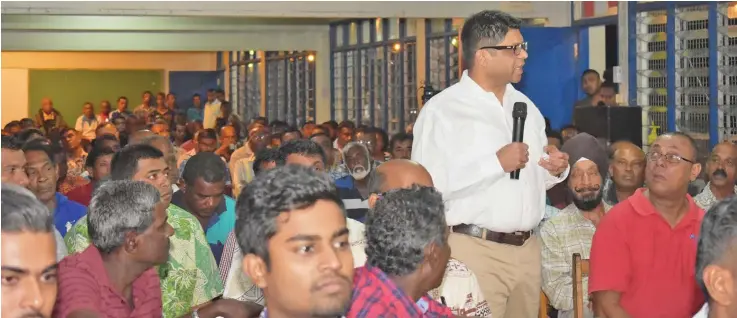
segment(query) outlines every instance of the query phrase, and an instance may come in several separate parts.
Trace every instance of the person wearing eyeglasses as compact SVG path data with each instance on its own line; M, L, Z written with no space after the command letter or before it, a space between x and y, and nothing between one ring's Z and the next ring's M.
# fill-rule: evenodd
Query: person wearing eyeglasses
M235 150L230 156L229 169L232 175L233 196L237 198L243 188L252 180L254 175L253 170L253 162L257 152L267 148L271 143L272 138L269 128L259 123L252 123L248 129L248 138L246 143L241 147Z
M426 102L413 127L412 160L418 162L429 171L437 189L442 193L446 206L446 217L451 230L449 240L453 257L465 263L476 274L494 317L504 318L533 317L538 315L542 275L541 246L534 231L545 215L546 191L566 179L569 170L568 155L547 144L545 120L533 101L512 85L521 81L528 53L527 44L520 30L523 21L504 12L487 10L475 14L465 21L461 33L463 74L459 82L445 89ZM513 142L512 132L513 120L512 112L518 102L528 105L522 142ZM510 179L510 172L520 169L519 179Z
M705 210L708 210L713 205L722 200L730 197L737 193L737 186L734 185L737 178L737 146L729 141L716 144L706 164L706 174L709 178L709 182L703 190L698 194L694 198L695 203Z
M593 297L594 311L599 317L615 318L620 317L692 317L704 304L704 295L697 285L695 277L695 264L698 238L704 213L687 192L689 183L699 175L702 166L696 161L697 149L694 139L682 132L669 132L658 137L646 155L645 182L646 186L612 208L599 224L593 238L590 259L589 290Z

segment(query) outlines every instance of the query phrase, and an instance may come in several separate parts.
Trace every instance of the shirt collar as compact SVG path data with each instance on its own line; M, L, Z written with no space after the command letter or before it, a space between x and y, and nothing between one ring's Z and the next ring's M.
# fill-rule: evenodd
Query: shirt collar
M462 87L474 93L482 95L486 95L490 94L496 98L494 93L486 91L468 75L468 70L464 70L459 83ZM509 82L506 86L504 96L505 98L518 91Z
M710 182L709 181L699 195L702 195L703 197L712 201L718 201L711 190L710 186ZM736 193L737 195L737 184L734 188L734 193Z
M264 308L261 313L260 312L259 318L267 318L268 316L267 309L265 306ZM345 318L345 316L341 316L340 318Z
M369 266L365 266L366 272L370 278L375 278L372 280L377 280L385 288L389 289L394 297L405 297L412 302L408 295L395 284L383 271L376 267ZM430 304L431 300L428 295L424 295L418 300L414 303L416 308L420 313L425 314L430 308Z
M207 228L211 227L212 225L216 224L219 219L219 216L226 211L227 207L226 206L226 199L225 194L220 204L216 207L214 212L208 222ZM183 198L184 194L182 190L177 190L179 191L174 192L172 196L171 204L175 205L186 211L191 213L187 208Z
M662 218L653 205L645 195L646 188L640 188L631 196L627 200L632 206L636 213L642 216L656 215ZM689 209L687 213L683 218L676 226L676 228L694 221L698 221L699 212L701 209L696 205L691 196L687 194L686 197L689 204Z

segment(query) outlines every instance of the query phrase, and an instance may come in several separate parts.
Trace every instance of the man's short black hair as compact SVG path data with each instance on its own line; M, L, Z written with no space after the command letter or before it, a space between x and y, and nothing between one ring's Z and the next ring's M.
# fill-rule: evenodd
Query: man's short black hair
M221 157L213 153L207 152L200 152L188 159L183 171L182 178L187 185L193 186L197 179L201 178L204 182L208 183L225 182L226 178L226 166Z
M49 143L44 140L33 140L23 145L23 149L24 153L32 151L38 151L46 153L48 157L50 162L55 165L60 162L56 160L56 153L62 149L56 149L49 144Z
M291 126L287 128L286 129L285 131L281 133L280 138L283 142L284 135L288 134L289 133L293 134L297 134L299 139L301 139L303 136L300 130L292 126Z
M546 137L558 139L558 140L561 144L563 143L563 139L561 133L555 130L546 130Z
M303 128L308 125L315 125L317 124L313 121L306 121L301 127Z
M325 125L329 126L334 129L337 130L337 129L339 125L336 121L332 120L330 120L321 124L321 126Z
M101 134L103 135L99 135L94 139L92 147L95 148L103 147L105 141L112 141L119 142L118 137L117 139L114 135L108 134Z
M203 139L211 139L218 140L218 135L215 129L209 128L208 129L204 129L198 132L197 136L197 140L198 142Z
M138 170L138 161L145 159L164 159L164 154L156 148L149 145L139 144L134 145L129 145L125 147L113 157L111 164L111 172L110 174L111 180L131 180Z
M464 23L461 33L461 41L463 58L463 62L469 70L473 68L475 54L480 47L497 45L503 41L510 29L521 29L522 21L506 13L496 10L484 10L469 17Z
M24 118L20 120L20 123L22 127L23 127L27 125L30 127L35 127L35 123L33 119L29 118Z
M93 147L86 158L85 167L94 167L95 164L98 158L108 155L113 155L117 152L112 149L113 148L107 147Z
M603 88L609 88L615 91L616 93L616 84L611 82L604 82L600 85L600 89Z
M345 120L347 121L343 121L338 125L337 130L340 130L344 128L348 128L352 130L356 129L356 125L351 121Z
M270 162L274 162L274 163L278 162L280 158L280 154L279 150L270 148L266 148L257 152L253 163L253 167L254 175L258 175L261 171L262 164Z
M41 130L34 128L27 128L16 135L18 141L22 144L23 144L29 141L33 135L39 135L45 139L46 139L45 135L44 134Z
M264 126L268 126L268 122L269 123L267 118L262 116L259 116L255 117L250 121L249 126L252 124L257 123L259 123L263 125ZM249 129L250 131L250 128Z
M311 140L299 139L289 141L283 144L279 148L279 156L276 162L277 166L281 166L286 165L286 162L289 155L295 154L307 156L309 157L314 156L319 156L323 162L324 165L327 161L326 155L323 150L318 144Z
M396 145L396 143L401 142L409 141L412 142L413 140L413 135L404 132L400 132L392 136L391 141L389 147L389 151L393 151L392 150Z
M192 98L196 97L200 97L202 96L198 93L196 93L192 95Z
M269 269L271 263L268 248L268 241L277 233L279 218L281 214L313 206L319 201L327 201L335 204L345 213L344 205L338 194L335 186L327 174L318 172L306 167L295 165L288 165L266 171L258 175L254 179L239 195L236 206L237 217L234 231L239 245L244 255L253 254L261 258Z
M321 137L321 136L326 138L330 140L331 139L330 136L325 133L320 132L320 133L313 134L308 138L311 140L317 137Z
M389 139L388 135L386 131L380 128L376 127L373 128L375 134L377 134L379 139L381 140L383 145L384 145L383 149L380 150L382 151L386 151L389 146Z
M18 138L14 136L10 136L2 135L0 145L2 149L13 150L22 150L23 142Z
M581 76L582 78L589 74L594 74L598 77L596 78L600 78L600 73L598 71L591 69L586 69L582 74Z
M4 126L3 130L7 131L15 127L20 128L21 126L21 125L20 121L14 120L8 123Z

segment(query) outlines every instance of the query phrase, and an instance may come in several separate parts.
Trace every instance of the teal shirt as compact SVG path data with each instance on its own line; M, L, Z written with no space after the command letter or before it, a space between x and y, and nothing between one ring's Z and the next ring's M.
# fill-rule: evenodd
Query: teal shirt
M233 231L236 217L235 212L235 200L229 196L223 195L224 198L216 208L213 214L204 230L207 241L216 260L217 264L219 264L229 233ZM181 208L186 210L182 191L176 191L172 198L172 203Z

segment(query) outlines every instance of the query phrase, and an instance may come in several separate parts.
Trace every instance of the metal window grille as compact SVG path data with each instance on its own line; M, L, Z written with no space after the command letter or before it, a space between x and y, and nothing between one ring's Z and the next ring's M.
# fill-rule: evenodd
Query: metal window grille
M332 53L333 63L333 72L332 76L333 86L332 96L333 114L334 118L333 119L339 122L345 120L343 114L346 106L344 101L345 97L345 88L344 84L346 81L346 76L345 78L346 70L344 65L345 57L345 52L336 52Z
M270 120L280 120L294 126L300 126L309 120L314 120L315 114L315 68L314 55L310 52L305 51L295 52L267 52L266 65L267 115Z
M732 4L727 2L720 2L718 6L717 21L713 21L717 24L717 52L718 62L716 66L718 70L718 83L713 83L713 85L718 85L718 97L717 105L719 113L719 128L720 140L726 140L737 141L737 18L731 18L728 12Z
M458 32L454 27L452 23L452 19L428 19L425 24L427 33L426 38L426 84L441 90L450 86L458 81L459 77L459 46Z
M664 44L666 40L666 11L653 11L651 12L638 12L636 18L636 52L637 58L636 63L637 81L636 85L637 95L637 103L642 106L643 114L643 148L647 149L647 145L651 144L657 136L667 130L667 93L666 88L667 84L666 71L666 49Z
M260 109L261 93L258 69L258 65L261 61L256 56L255 51L233 51L231 54L231 80L230 85L231 101L233 101L236 112L244 119L253 118L260 115Z
M402 129L411 116L412 110L417 108L416 55L416 38L407 35L406 19L371 19L331 25L331 39L333 64L332 85L332 116L335 121L350 120L356 123L381 127L391 133Z
M708 11L708 5L689 7L677 7L675 19L675 60L676 64L675 105L676 129L690 135L697 143L699 153L698 158L703 161L710 151L709 138L709 56Z

